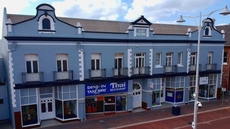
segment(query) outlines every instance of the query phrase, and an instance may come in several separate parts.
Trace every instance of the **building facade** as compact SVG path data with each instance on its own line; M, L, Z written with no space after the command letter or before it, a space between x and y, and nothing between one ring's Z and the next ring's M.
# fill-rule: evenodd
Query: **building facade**
M218 26L217 28L220 32L220 30L224 31L225 35L226 42L224 48L223 60L222 71L222 85L221 85L224 90L223 90L225 93L226 94L230 95L230 89L229 84L230 74L229 70L230 72L230 64L229 66L230 62L229 63L230 59L230 25L224 25L222 26ZM222 90L223 89L219 89L221 92Z
M42 4L37 7L37 14L33 16L7 14L6 9L4 12L3 38L1 42L2 52L7 71L7 77L10 93L11 116L14 128L18 128L35 126L39 126L42 120L53 119L63 122L77 120L83 121L87 119L87 114L130 112L137 108L143 108L149 110L153 108L161 106L162 103L179 104L189 103L193 101L193 94L195 87L195 77L197 53L197 45L198 31L192 27L188 26L157 24L152 24L143 16L130 23L126 22L108 21L68 18L60 18L56 17L54 8L47 4ZM199 99L215 99L217 90L220 85L222 58L223 50L225 41L224 34L215 29L213 20L209 18L203 21L203 26L201 32L201 43L199 77Z

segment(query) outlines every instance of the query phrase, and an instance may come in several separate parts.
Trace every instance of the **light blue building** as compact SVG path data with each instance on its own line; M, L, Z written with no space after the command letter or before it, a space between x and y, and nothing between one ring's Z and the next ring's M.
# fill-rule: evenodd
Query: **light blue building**
M169 103L173 105L188 103L194 100L192 96L195 86L195 78L197 51L197 45L198 33L195 27L190 26L159 24L152 24L143 16L132 22L124 22L69 18L60 18L56 17L54 8L47 4L42 4L36 7L38 13L34 16L7 14L6 9L4 11L4 15L3 38L1 42L2 54L6 66L8 87L10 94L11 115L13 126L16 128L36 126L40 125L42 120L51 119L55 119L62 122L78 120L82 121L87 119L87 114L130 112L137 108L143 108L149 110L153 108L161 106L162 103ZM203 27L201 31L201 36L199 97L201 99L215 99L217 89L220 85L222 59L222 55L225 41L224 34L216 30L213 20L209 18L203 21Z

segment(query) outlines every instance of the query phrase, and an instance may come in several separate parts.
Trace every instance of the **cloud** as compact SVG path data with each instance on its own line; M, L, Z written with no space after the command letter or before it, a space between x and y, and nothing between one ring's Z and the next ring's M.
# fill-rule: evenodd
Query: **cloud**
M54 7L56 11L56 15L59 16L66 16L71 17L86 18L96 19L111 20L117 20L122 14L123 16L127 9L127 4L123 2L120 0L63 0L65 1L61 1L53 2L52 5Z
M133 0L132 6L129 8L125 16L124 17L125 20L132 21L134 20L141 15L143 15L149 20L152 22L155 22L161 19L161 18L165 18L169 17L173 15L177 12L192 12L204 9L219 0L175 0L171 1L167 0Z

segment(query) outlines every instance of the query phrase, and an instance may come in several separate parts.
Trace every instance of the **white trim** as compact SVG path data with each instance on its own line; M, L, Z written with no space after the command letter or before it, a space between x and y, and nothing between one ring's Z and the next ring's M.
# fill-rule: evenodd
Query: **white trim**
M80 81L84 81L84 54L82 50L78 50L79 54L79 79Z
M16 99L15 91L14 86L15 88L14 80L13 65L13 63L12 52L9 52L9 74L10 78L9 76L10 82L11 95L12 105L14 107L16 107L16 100L15 97Z
M153 73L153 49L149 49L149 63L150 71L150 75L154 74Z
M132 49L127 49L127 57L128 55L127 59L127 63L128 67L127 65L128 69L128 75L129 77L133 74L131 74L132 70L131 71L132 63Z
M48 30L46 31L53 30L51 31L55 30L55 28L54 24L55 24L51 16L47 15L45 15L47 16L43 15L39 18L38 25L38 30ZM49 19L50 23L50 29L43 29L43 25L42 22L45 18ZM41 33L43 33L42 31ZM40 33L40 32L39 31L39 33Z
M21 43L17 43L17 45L40 45L38 46L47 45L72 45L76 46L76 43L75 42L71 43L66 43L60 42L60 43L53 41L54 43L47 42L43 43L30 43L32 42L26 43L27 42ZM88 43L83 43L80 45L89 46L119 46L117 47L124 46L128 46L126 45L132 46L136 46L137 44L130 43L130 44L125 43L117 44L113 43L115 44L110 44L106 43L108 44L104 43L106 44L100 43L101 44L95 43L96 44ZM146 43L142 43L137 45L140 47L145 46L157 46L155 47L160 46L180 46L180 47L184 46L188 46L188 45L184 43L182 44L171 44L167 43L163 44L156 43L152 44L153 43L149 44L151 43L148 44ZM223 47L225 45L223 44L202 44L199 46L219 46ZM198 46L195 44L193 44L193 46ZM12 43L9 43L9 45L12 45Z

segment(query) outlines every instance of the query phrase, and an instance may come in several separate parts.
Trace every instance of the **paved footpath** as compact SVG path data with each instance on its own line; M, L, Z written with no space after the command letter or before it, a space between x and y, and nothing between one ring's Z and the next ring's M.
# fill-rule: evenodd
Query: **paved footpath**
M177 116L172 115L172 109L171 107L155 109L153 110L134 113L120 114L110 116L106 116L97 118L89 119L83 122L75 122L67 123L55 126L45 127L43 128L46 129L61 129L59 128L66 129L91 129L89 128L98 129L117 129L119 128L136 129L145 127L145 129L153 129L153 127L159 129L170 129L182 127L186 128L191 129L191 125L189 125L193 119L193 103L189 104L180 106L181 108L181 115ZM203 107L202 108L198 110L198 123L206 120L207 119L200 114L202 114L206 113L206 115L204 115L211 119L209 120L214 120L217 116L225 118L226 117L230 117L230 97L224 99L224 101L220 100L212 100L204 102L202 102ZM154 125L149 125L147 124L152 124ZM204 129L206 128L202 128L200 129Z

